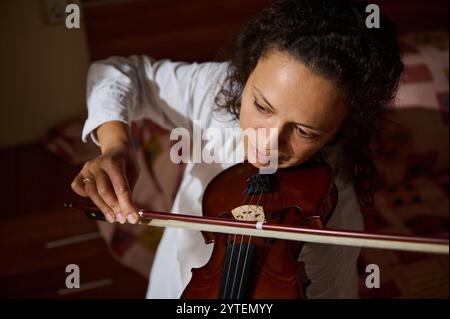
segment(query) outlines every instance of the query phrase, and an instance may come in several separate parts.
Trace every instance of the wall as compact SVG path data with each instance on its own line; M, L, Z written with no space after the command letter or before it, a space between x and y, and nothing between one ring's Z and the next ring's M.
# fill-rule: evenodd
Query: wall
M0 68L1 72L0 81L0 147L11 146L35 141L42 137L48 128L57 123L84 114L85 110L85 80L89 59L87 44L83 26L79 29L66 29L64 24L56 25L46 25L43 14L44 0L0 1Z

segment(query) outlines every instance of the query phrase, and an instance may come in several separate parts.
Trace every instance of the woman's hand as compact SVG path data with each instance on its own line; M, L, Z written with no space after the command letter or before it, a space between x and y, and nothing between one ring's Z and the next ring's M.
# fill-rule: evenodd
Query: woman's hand
M113 143L102 143L100 131L101 127L97 130L102 151L101 155L85 163L79 174L74 179L71 186L74 191L81 196L90 198L103 213L109 222L117 221L123 224L127 221L131 223L136 223L139 218L138 212L132 201L132 192L137 180L139 173L139 168L136 151L133 148L129 139L115 139ZM109 129L113 129L114 133L103 139L111 141L111 137L119 131L127 128L122 123L110 122Z

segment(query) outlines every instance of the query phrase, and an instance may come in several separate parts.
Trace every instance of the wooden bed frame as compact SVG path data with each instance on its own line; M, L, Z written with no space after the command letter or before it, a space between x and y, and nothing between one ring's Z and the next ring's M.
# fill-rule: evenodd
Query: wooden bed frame
M113 55L147 54L157 58L168 58L177 60L194 61L221 60L222 54L230 40L237 34L244 23L272 1L268 0L147 0L112 1L84 0L82 4L84 21L92 60L103 58ZM448 0L373 0L368 2L378 4L382 12L392 19L396 23L399 33L423 30L448 29Z

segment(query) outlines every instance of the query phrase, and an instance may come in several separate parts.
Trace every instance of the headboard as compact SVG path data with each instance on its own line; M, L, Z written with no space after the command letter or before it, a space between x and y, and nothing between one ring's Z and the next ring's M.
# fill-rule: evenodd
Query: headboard
M225 50L228 42L237 34L244 23L264 7L270 4L272 0L228 0L224 1L198 0L130 0L126 1L110 0L82 0L83 14L92 61L114 55L148 54L156 58L168 58L189 61L221 60L221 51ZM448 0L434 0L430 1L414 0L373 0L368 2L378 4L381 11L394 20L400 33L412 31L448 28Z

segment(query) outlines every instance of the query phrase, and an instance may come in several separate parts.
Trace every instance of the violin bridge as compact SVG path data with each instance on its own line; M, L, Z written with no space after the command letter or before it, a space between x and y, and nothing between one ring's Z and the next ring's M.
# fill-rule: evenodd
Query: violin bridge
M262 206L256 205L244 205L236 207L232 210L231 211L231 212L233 216L236 220L245 221L249 221L266 222L264 211Z

